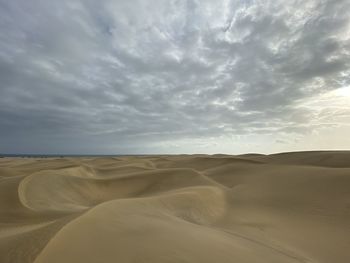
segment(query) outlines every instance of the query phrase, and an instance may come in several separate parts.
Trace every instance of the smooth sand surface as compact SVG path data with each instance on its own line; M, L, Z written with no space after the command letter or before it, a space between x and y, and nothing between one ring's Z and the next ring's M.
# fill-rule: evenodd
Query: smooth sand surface
M350 263L350 152L301 152L270 155L247 154L238 156L220 155L196 155L81 158L0 158L0 262L70 263L123 263L133 262L166 263L170 262L209 263L293 263L297 262L312 263Z

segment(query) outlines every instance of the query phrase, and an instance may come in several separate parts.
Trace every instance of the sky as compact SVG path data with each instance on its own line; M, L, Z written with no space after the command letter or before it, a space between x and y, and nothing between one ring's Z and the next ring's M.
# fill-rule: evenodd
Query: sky
M217 0L62 0L58 1L36 0L0 0L0 153L71 154L134 154L221 153L236 154L252 152L265 153L308 150L335 150L350 149L350 0Z

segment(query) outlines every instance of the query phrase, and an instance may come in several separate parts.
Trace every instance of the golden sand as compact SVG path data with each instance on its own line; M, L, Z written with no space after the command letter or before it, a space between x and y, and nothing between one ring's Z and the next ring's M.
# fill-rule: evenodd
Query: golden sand
M151 156L102 158L0 158L0 262L68 263L123 263L133 262L166 263L170 262L209 263L216 262L229 263L345 263L350 262L350 152L303 152L271 155L212 155Z

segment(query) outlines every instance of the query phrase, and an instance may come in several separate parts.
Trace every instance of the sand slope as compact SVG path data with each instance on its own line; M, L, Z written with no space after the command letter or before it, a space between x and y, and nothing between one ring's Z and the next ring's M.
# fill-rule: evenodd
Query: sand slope
M302 152L270 155L249 154L240 156L216 155L153 156L102 158L0 158L0 262L70 263L77 262L154 262L202 262L273 263L290 262L345 263L350 262L350 152Z

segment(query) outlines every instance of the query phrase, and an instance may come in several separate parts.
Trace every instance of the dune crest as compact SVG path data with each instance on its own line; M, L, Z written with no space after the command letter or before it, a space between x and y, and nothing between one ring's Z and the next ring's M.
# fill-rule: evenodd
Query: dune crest
M0 262L48 263L69 262L222 262L253 263L307 262L311 263L348 262L350 254L350 152L301 152L270 155L249 154L240 156L220 155L143 156L96 158L0 158Z

